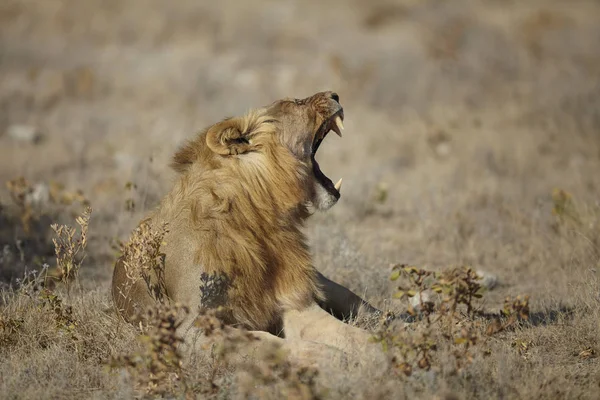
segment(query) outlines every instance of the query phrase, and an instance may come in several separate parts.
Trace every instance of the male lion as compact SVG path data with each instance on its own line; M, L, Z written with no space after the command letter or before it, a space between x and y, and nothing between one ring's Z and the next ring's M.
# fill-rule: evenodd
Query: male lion
M311 207L326 211L340 199L341 180L335 185L324 175L315 159L315 153L330 130L341 136L343 112L338 95L332 92L321 92L305 99L283 99L239 117L228 118L207 128L175 154L172 166L178 173L174 187L143 223L156 227L169 224L160 252L164 254L164 270L159 277L156 273L148 280L133 280L123 259L118 260L114 271L112 287L113 300L120 314L130 321L136 310L150 306L157 301L156 288L162 289L160 296L187 306L195 312L218 307L227 310L223 317L227 324L255 331L259 338L281 341L297 354L302 355L304 350L313 349L312 354L324 354L315 342L344 351L367 346L368 334L333 317L343 318L356 313L361 306L372 314L380 312L347 289L327 279L314 268L306 238L301 229Z

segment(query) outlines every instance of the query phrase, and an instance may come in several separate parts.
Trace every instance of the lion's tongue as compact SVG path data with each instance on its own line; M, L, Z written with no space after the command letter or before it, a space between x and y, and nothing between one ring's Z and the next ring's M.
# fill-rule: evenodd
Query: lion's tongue
M313 155L312 160L313 168L313 172L318 182L325 188L328 193L332 195L338 200L341 196L339 191L335 187L332 181L326 176L324 174L321 170L317 161Z

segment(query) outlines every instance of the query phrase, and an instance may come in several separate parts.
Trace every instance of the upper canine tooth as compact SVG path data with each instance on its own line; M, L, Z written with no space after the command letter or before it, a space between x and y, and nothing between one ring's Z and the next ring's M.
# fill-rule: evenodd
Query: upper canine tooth
M338 182L334 185L335 189L339 192L341 188L342 184L342 178L340 178Z
M344 128L342 120L340 116L336 116L334 121L335 123L335 124L332 128L332 130L334 130L338 136L342 137L342 135L341 131L345 129Z

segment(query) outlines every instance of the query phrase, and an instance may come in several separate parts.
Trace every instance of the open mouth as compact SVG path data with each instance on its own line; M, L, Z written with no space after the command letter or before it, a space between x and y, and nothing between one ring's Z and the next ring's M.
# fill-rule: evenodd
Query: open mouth
M323 187L338 200L340 196L340 190L342 182L342 178L335 184L322 172L315 158L316 153L321 144L330 131L334 131L338 136L342 137L341 131L344 129L343 122L344 117L342 108L334 114L325 121L323 123L315 135L312 147L312 153L311 157L313 166L313 171L316 178Z

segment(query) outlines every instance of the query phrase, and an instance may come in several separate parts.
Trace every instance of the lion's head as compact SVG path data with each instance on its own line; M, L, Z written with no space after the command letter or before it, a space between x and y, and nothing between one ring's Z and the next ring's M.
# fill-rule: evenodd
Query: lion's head
M240 185L251 184L255 189L264 186L266 191L280 191L280 195L270 197L278 200L287 198L289 203L310 203L318 210L327 210L337 202L340 197L341 178L335 185L321 170L315 158L316 153L323 140L331 130L341 136L343 113L343 109L339 102L339 95L329 91L319 93L304 99L282 99L262 108L254 110L241 117L228 118L207 128L194 140L179 150L175 156L173 166L179 172L197 171L201 173L208 171L219 172L223 185ZM234 174L238 182L231 181Z

